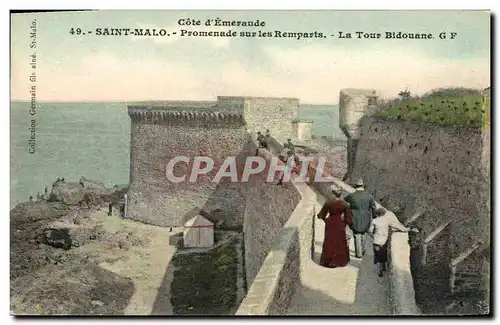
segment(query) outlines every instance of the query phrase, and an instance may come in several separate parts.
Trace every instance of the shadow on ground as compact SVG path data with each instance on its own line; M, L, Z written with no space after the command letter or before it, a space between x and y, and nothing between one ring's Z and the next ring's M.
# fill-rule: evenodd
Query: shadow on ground
M327 268L319 265L323 241L316 239L312 259L307 266L306 275L298 289L286 314L293 315L323 315L354 316L367 315L371 316L380 315L390 315L389 286L387 274L381 278L377 275L378 268L373 262L373 257L367 244L367 254L361 259L355 258L351 239L350 248L350 261L347 266L338 268Z
M368 315L372 316L379 315L388 315L388 308L389 304L388 297L388 285L386 276L380 279L376 275L377 270L370 256L366 256L361 260L351 260L350 264L344 268L354 269L357 273L356 278L355 291L353 295L349 294L350 289L346 287L346 283L340 283L335 281L335 272L342 272L347 270L322 268L324 271L332 273L332 281L321 285L326 287L323 291L312 288L306 284L301 284L297 289L295 296L289 309L287 314L294 315L340 315L353 316ZM345 295L346 300L341 300L327 293L333 289L340 296ZM317 253L318 260L320 254Z

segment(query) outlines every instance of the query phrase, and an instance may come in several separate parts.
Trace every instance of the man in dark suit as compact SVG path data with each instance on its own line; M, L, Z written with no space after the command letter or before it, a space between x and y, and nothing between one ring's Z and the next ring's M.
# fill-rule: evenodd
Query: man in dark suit
M362 179L359 179L354 186L356 190L352 193L345 197L345 201L349 203L352 214L353 223L350 226L354 236L354 244L356 257L361 258L365 254L366 234L368 232L374 214L376 210L375 201L372 195L371 195L363 190L365 185Z
M259 146L259 148L266 148L264 149L268 150L268 144L266 140L267 140L265 136L259 131L258 133L257 131L257 139ZM258 149L257 152L258 154Z

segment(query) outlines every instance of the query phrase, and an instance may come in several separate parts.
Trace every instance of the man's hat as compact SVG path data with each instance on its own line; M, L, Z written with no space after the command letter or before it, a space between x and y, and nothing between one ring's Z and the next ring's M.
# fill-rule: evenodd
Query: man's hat
M261 134L260 130L259 132L258 130L257 134Z
M355 186L361 187L365 185L363 179L358 179L355 184Z
M342 189L335 184L330 186L330 189L333 194L337 196L341 196L342 194Z
M288 138L287 141L291 141L291 138Z

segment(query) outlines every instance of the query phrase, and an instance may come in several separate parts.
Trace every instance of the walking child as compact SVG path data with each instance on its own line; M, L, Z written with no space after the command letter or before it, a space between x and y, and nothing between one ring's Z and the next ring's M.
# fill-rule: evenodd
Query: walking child
M375 211L374 218L370 226L369 232L373 235L374 264L378 264L379 270L378 276L382 277L387 268L388 252L388 240L391 229L403 232L410 232L408 231L418 232L418 230L406 227L399 221L394 213L387 211L385 208L381 207Z

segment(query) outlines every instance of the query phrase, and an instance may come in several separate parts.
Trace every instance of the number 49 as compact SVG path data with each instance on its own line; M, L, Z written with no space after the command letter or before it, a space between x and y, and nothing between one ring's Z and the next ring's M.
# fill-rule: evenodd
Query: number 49
M82 32L80 28L75 28L77 29L71 28L70 30L70 34L73 35L80 35Z

